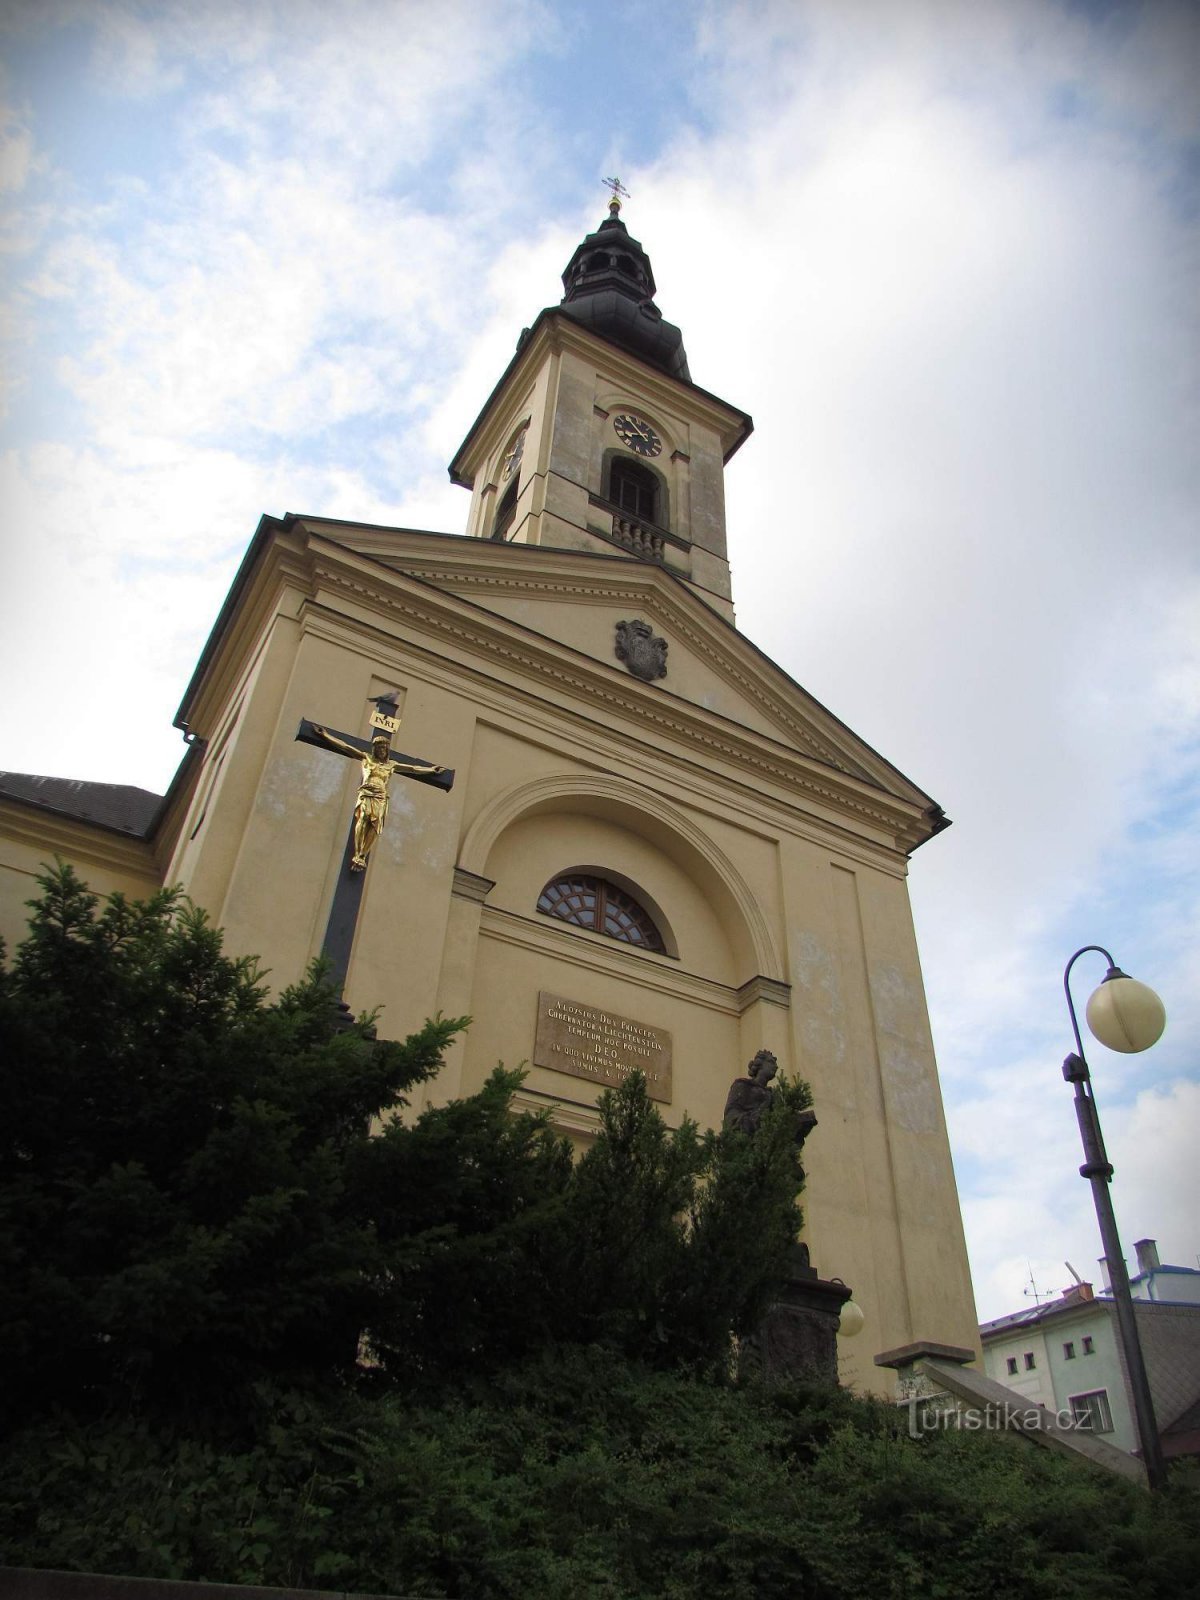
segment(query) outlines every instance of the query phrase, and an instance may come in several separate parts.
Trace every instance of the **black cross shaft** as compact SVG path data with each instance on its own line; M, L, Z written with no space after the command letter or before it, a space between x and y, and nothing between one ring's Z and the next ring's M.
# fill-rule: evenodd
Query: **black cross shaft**
M347 976L366 875L366 871L351 871L355 847L355 824L352 816L340 866L321 951L330 964L332 980L338 994L342 994ZM348 752L338 750L317 733L315 723L303 718L295 739L348 758ZM395 775L450 791L455 775L452 768L435 773L399 773ZM373 738L365 739L336 730L326 730L364 756L372 754ZM380 697L375 701L380 714L395 719L396 702L389 697ZM401 762L433 765L422 758L391 750L389 741L389 759Z

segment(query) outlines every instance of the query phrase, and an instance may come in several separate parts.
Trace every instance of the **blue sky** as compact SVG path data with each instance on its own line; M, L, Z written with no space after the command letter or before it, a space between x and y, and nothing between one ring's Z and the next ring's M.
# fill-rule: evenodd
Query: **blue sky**
M1157 1236L1165 1260L1195 1265L1200 1239L1197 1168L1200 718L1200 303L1200 13L1192 4L803 0L772 4L294 3L43 3L9 6L0 25L0 180L4 260L0 766L165 787L182 750L170 722L196 655L260 513L290 510L459 532L467 508L445 465L580 238L603 214L602 176L618 171L633 194L625 219L652 252L663 314L683 327L695 380L754 414L757 431L728 473L730 543L740 627L800 682L945 805L955 825L914 857L911 884L981 1316L1018 1307L1030 1262L1040 1285L1060 1286L1099 1253L1060 1061L1070 1044L1060 974L1075 947L1098 942L1163 994L1170 1018L1163 1042L1142 1059L1092 1052L1124 1240ZM54 737L65 697L83 707L68 753ZM1080 998L1102 974L1078 964Z

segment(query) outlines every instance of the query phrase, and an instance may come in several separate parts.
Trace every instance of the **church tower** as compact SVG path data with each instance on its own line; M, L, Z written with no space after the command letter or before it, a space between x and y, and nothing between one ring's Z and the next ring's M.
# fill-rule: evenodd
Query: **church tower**
M0 922L16 932L38 863L59 851L97 888L141 894L177 882L223 927L230 951L258 955L276 987L294 981L337 932L350 1006L382 1009L381 1029L399 1038L433 1013L474 1018L427 1092L441 1100L478 1090L498 1061L528 1068L520 1097L581 1144L595 1133L597 1095L638 1068L667 1121L719 1125L729 1084L761 1048L813 1086L819 1127L807 1146L806 1238L819 1271L852 1285L871 1332L847 1377L868 1389L885 1383L868 1355L923 1339L975 1347L975 1311L906 883L910 855L946 825L936 802L759 651L733 624L723 493L723 465L752 431L748 416L692 382L681 333L658 312L650 260L613 208L566 264L563 299L533 320L449 468L472 495L465 536L296 515L263 516L176 716L190 750L166 798L97 795L102 786L0 778ZM364 782L360 751L379 716L416 775L392 777L389 816L354 884L346 833Z
M610 554L615 550L658 563L687 582L721 615L733 621L724 509L723 466L751 432L750 417L692 383L680 330L659 312L650 258L619 217L620 200L614 194L608 218L576 248L563 274L564 298L523 332L515 355L450 466L452 480L473 491L467 533L473 537Z

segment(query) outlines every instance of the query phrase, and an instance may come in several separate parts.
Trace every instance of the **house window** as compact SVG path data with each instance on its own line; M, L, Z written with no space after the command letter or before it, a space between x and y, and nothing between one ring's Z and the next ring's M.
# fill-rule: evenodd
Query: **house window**
M1025 1370L1030 1371L1035 1369L1035 1358L1033 1352L1025 1352L1023 1357Z
M1082 1340L1083 1354L1089 1355L1094 1353L1094 1341L1092 1336L1084 1336Z
M649 469L624 456L614 456L610 471L609 499L619 508L638 520L653 523L658 523L658 479Z
M1018 1371L1018 1363L1016 1357L1009 1357L1007 1360L1007 1371L1010 1376L1016 1375Z
M589 874L571 873L551 881L542 891L537 902L538 912L656 953L665 953L665 944L658 928L649 913L629 892L606 880Z
M1065 1342L1063 1346L1063 1351L1064 1359L1069 1360L1075 1359L1075 1347L1073 1342Z
M1113 1428L1112 1417L1106 1390L1100 1390L1070 1397L1069 1402L1076 1427L1082 1431L1097 1433L1111 1432Z

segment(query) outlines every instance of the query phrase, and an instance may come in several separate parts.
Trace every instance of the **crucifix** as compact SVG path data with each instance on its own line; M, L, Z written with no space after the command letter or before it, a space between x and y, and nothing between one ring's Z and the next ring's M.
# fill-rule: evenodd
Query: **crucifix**
M322 954L330 961L335 984L339 994L345 982L370 853L387 820L390 778L396 774L449 791L454 783L454 771L391 749L391 739L400 725L396 690L374 698L375 709L369 719L374 734L367 740L331 730L303 718L295 739L361 761L362 776L322 946Z

